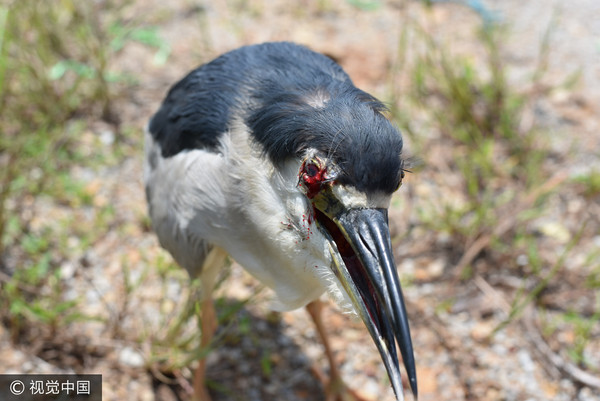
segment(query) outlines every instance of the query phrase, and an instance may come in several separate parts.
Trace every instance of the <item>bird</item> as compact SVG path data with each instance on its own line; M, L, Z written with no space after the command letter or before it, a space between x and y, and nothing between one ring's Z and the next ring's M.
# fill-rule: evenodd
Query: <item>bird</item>
M220 270L232 259L273 292L271 307L282 312L305 307L316 324L330 367L329 400L361 399L358 395L344 384L328 341L326 324L321 317L325 293L344 310L355 314L363 321L380 354L397 401L404 399L398 352L398 347L414 398L418 396L415 361L406 308L392 250L388 217L391 196L400 188L406 171L402 134L386 116L387 106L357 86L334 59L293 42L269 42L243 46L225 53L195 69L171 87L145 130L144 184L152 227L161 245L192 278L199 278L202 286L201 317L201 346L209 346L218 324L211 293ZM210 401L211 397L205 386L206 360L200 360L193 377L194 400Z

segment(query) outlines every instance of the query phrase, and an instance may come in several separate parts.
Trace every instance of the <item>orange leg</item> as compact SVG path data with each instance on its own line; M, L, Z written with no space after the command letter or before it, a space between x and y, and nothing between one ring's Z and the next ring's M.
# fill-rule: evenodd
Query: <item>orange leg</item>
M212 299L208 296L202 303L201 311L202 315L201 328L201 348L206 349L210 344L217 328L217 320L216 313ZM194 394L193 401L212 401L205 384L206 362L206 358L202 358L199 362L199 364L195 371L193 383Z
M317 300L307 304L306 309L314 322L317 331L325 348L325 352L330 368L330 375L329 382L326 386L326 401L368 401L347 387L343 381L341 374L336 364L322 319L322 310L324 307L323 301ZM316 370L320 380L324 381L322 375Z

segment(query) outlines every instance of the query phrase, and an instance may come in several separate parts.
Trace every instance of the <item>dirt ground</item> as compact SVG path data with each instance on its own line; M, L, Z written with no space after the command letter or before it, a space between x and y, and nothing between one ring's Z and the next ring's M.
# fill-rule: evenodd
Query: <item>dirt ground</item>
M480 2L439 2L429 9L410 1L245 1L139 0L124 9L127 17L156 27L172 50L165 64L154 62L156 50L134 42L128 43L115 62L115 68L134 75L140 84L117 102L120 120L139 129L139 153L125 155L119 165L94 172L74 167L73 176L87 178L95 207L111 203L115 211L105 236L61 268L73 281L73 296L85 296L85 313L106 318L73 324L59 337L32 332L15 344L9 340L8 330L0 325L0 364L5 372L54 373L80 371L103 374L103 400L188 400L191 370L186 367L160 372L158 360L182 357L163 345L165 318L181 309L189 293L184 273L179 274L147 225L142 181L142 129L161 102L169 87L194 67L222 53L245 44L284 40L299 42L333 57L347 70L357 86L385 100L391 65L395 63L404 18L421 19L461 50L480 58L471 38L482 17L466 5ZM491 333L505 319L522 277L492 274L461 282L451 270L457 258L444 245L445 238L428 238L427 242L398 244L396 253L400 276L413 278L404 288L415 350L421 401L466 400L559 400L600 401L600 327L594 327L586 352L593 370L585 371L565 357L560 347L577 339L575 330L559 330L548 339L539 328L539 311L532 307L497 333ZM569 176L600 168L600 2L594 0L562 2L505 0L483 2L495 17L509 24L504 57L511 68L509 79L517 85L526 80L537 64L540 40L550 23L554 20L546 79L549 84L561 82L573 74L580 74L577 86L553 92L537 104L536 116L547 132L547 140L558 155L568 155L568 163L560 165ZM327 371L327 365L311 321L303 310L275 315L268 310L268 291L262 290L240 309L238 303L259 290L259 285L236 264L218 291L220 314L235 313L219 331L219 344L208 356L208 375L214 400L325 400L324 389L312 369ZM333 303L325 312L335 353L346 381L368 400L389 401L394 399L382 362L363 324L339 312ZM573 276L547 294L556 310L589 310L590 316L598 312L598 294L586 288L577 270L582 263L576 256L568 262ZM566 227L577 226L577 219L589 219L592 233L579 251L583 254L600 246L599 199L588 202L565 195L556 201L560 216L546 216ZM410 177L397 196L401 205L419 201L419 196L436 196L427 164L435 155L417 155L426 162L421 172ZM106 138L105 147L118 132L113 125L95 121L85 135ZM36 205L47 219L67 213L80 213L83 220L90 211L71 211L40 200ZM411 207L392 211L392 230L408 230ZM545 246L566 247L558 232ZM379 4L372 11L352 4ZM194 325L180 332L189 335Z

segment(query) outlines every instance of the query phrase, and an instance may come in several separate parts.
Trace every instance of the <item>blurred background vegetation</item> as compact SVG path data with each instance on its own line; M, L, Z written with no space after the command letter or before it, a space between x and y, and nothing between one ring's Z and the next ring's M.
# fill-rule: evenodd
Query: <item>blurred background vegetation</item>
M19 0L0 3L0 284L0 313L3 349L31 346L32 354L61 369L96 370L100 364L84 362L87 353L103 359L116 341L143 352L141 366L157 378L181 370L207 351L197 349L195 287L158 247L148 228L141 183L142 128L170 84L188 70L229 48L216 42L214 30L224 29L241 46L244 32L233 21L267 18L270 6L246 1L223 2L230 14L211 22L205 3L182 2L200 36L187 61L171 53L178 44L167 31L172 13L149 13L134 1ZM558 22L552 18L539 40L533 68L518 85L512 79L504 45L510 26L478 2L459 6L472 17L468 50L454 44L437 25L435 10L448 4L346 0L341 6L331 1L300 2L278 12L284 20L332 19L344 8L364 16L398 12L401 25L380 76L367 82L366 88L390 105L390 116L403 130L414 159L413 173L394 201L396 225L394 244L413 313L447 319L460 302L459 289L477 288L495 301L492 322L484 332L485 341L507 328L524 324L524 338L535 320L536 339L548 344L547 356L559 356L558 375L574 383L574 395L584 388L597 390L600 365L600 170L597 156L584 170L568 168L578 156L576 145L556 146L550 135L571 136L564 126L550 127L540 119L539 103L557 94L570 94L581 87L581 70L569 71L558 79L546 77L552 53L552 32ZM221 305L221 321L226 325L234 320L239 333L247 335L247 324L232 316L259 294ZM95 324L103 345L64 346L87 331L87 324ZM442 287L429 306L420 305L417 299L425 283ZM487 399L462 382L462 399ZM151 318L136 316L148 299ZM266 376L272 369L269 355L260 362ZM353 56L341 57L332 49L330 54L344 65ZM146 298L144 287L158 288L156 296ZM118 295L110 294L109 287L118 288Z

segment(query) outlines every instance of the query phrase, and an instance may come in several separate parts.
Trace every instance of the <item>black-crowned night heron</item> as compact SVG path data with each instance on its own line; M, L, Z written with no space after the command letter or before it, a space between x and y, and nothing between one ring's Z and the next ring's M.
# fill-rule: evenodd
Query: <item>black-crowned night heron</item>
M194 277L200 276L205 296L202 305L202 345L208 345L216 327L215 313L210 295L217 273L226 263L228 254L256 278L273 290L276 310L289 310L306 305L323 340L330 365L335 398L341 399L351 392L344 388L329 347L320 313L319 297L326 292L343 308L355 311L364 322L381 355L397 399L403 399L396 342L400 349L413 394L417 395L416 374L409 327L400 285L392 253L387 214L391 196L400 186L404 174L401 135L382 113L386 108L372 96L356 88L341 67L328 57L291 43L266 43L243 47L225 54L193 71L171 88L161 107L151 120L146 137L145 185L152 224L162 246ZM194 387L198 400L210 400L204 385L205 362L201 361L195 375Z

